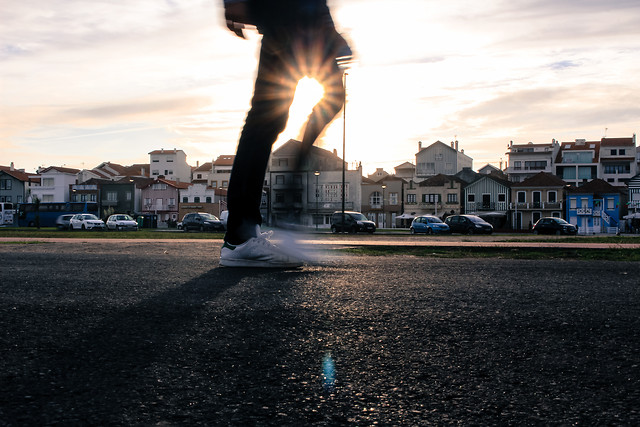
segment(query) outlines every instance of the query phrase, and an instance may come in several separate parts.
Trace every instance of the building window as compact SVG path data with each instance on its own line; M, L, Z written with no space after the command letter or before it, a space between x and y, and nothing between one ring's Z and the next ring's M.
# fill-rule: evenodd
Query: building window
M94 193L93 193L89 195L89 201L92 202L96 202L97 200L97 195Z
M467 197L467 202L470 203L474 203L475 201L475 194L468 194Z
M286 158L282 158L278 159L278 166L288 166L288 159Z
M612 210L613 210L615 205L615 199L613 198L607 198L606 200L607 208L605 209Z
M275 196L275 202L280 204L284 203L285 199L284 197L284 193L282 192L277 192Z
M514 161L513 169L516 170L520 170L521 168L521 161Z
M132 199L132 192L129 191L125 193L125 198L127 201L131 201Z
M197 179L202 179L202 174L197 174L196 177L197 175Z
M617 155L617 149L611 149L610 151L610 155Z
M150 198L145 198L144 201L145 206L146 206L150 207L152 202L152 199Z
M188 197L183 197L182 200L183 203L188 203Z
M211 185L213 188L217 188L217 181L212 181Z
M526 203L526 192L524 191L518 191L517 194L517 203Z
M152 162L154 163L158 163L159 161L159 159L153 159Z
M619 149L618 152L619 155L626 155L626 150L624 149Z
M553 203L555 203L557 200L557 192L555 191L549 191L547 194L548 202Z
M206 199L206 203L212 203L212 198L209 196L207 196Z
M376 192L371 193L369 200L370 206L373 208L380 208L381 204L382 197L380 192L374 191Z
M228 181L222 181L222 188L227 188L228 186Z
M504 193L499 193L498 196L497 200L502 203L506 202L506 194Z
M152 189L155 190L166 190L167 188L167 184L161 183L156 183L152 185Z
M117 202L117 192L107 192L107 201L112 202Z
M0 180L0 190L11 190L12 188L12 180L8 179L4 179L6 180Z
M396 192L394 192L389 194L389 204L392 205L397 205L398 203L398 193Z
M276 184L284 184L284 175L276 175Z
M447 203L457 203L457 193L450 193L448 194L447 195Z
M175 204L175 198L169 198L169 206L175 206L176 202Z
M428 203L433 204L440 201L440 194L423 194L422 198L422 202L424 203Z
M525 161L525 170L543 170L547 167L547 162L545 161Z
M55 185L54 178L42 178L42 186L45 187L52 187Z
M297 174L293 176L293 183L297 185L300 185L302 182L302 176L298 174Z
M199 196L195 196L194 199L194 203L198 203L200 202L200 198Z
M46 203L50 203L54 202L54 196L50 194L44 194L46 195L42 195L42 202Z
M155 176L159 176L159 171L157 170L152 170L152 175Z
M416 194L407 194L407 203L410 203L415 204L417 199L416 196Z

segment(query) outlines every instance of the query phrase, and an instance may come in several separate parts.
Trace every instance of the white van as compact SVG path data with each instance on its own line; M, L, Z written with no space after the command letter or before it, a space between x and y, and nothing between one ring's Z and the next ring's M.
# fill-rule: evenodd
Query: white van
M13 225L15 211L13 203L5 202L0 202L0 225Z

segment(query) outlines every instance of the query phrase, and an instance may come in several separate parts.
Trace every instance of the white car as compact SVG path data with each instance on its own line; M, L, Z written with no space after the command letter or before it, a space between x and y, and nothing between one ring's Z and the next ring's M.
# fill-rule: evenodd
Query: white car
M115 230L122 231L127 230L138 231L138 223L130 216L126 214L112 214L107 220L106 225L108 230Z
M83 213L73 215L69 221L69 230L105 230L105 223L96 216L92 214Z

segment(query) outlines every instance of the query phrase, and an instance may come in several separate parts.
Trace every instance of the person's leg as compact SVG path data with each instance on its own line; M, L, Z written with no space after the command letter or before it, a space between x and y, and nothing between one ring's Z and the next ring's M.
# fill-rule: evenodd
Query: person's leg
M255 236L256 225L262 224L260 208L265 173L273 144L286 125L290 106L293 100L295 85L291 83L292 78L287 69L287 58L283 56L286 52L274 48L272 42L263 40L251 109L247 115L238 145L230 179L227 197L229 213L225 241L234 244L239 244Z

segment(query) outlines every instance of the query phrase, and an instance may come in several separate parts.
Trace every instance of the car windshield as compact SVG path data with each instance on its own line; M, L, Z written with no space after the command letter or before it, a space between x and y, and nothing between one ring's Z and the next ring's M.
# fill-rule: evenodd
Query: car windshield
M118 220L133 220L132 217L131 217L127 215L119 215L115 218Z
M436 217L426 217L428 223L442 223L443 221Z
M473 222L475 223L482 224L487 222L482 219L483 218L472 216L467 217Z
M569 223L563 219L559 218L555 218L554 220L559 224L564 225Z
M95 215L91 214L86 214L81 217L85 220L98 220L98 219Z
M350 215L356 220L361 221L365 221L368 219L361 213L355 213L353 214Z
M201 214L202 218L206 220L217 220L219 219L215 216L211 214Z

